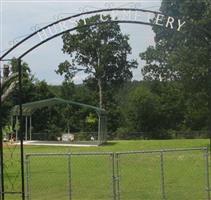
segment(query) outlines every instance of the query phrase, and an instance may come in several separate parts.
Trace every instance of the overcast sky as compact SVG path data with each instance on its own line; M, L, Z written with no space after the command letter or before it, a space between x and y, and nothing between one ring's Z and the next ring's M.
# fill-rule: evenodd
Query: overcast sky
M136 2L128 1L80 1L82 0L74 1L34 1L30 0L24 1L7 0L5 1L1 0L1 47L0 52L11 47L13 41L19 39L23 36L32 33L32 29L36 24L40 27L56 20L57 16L66 17L74 14L79 13L83 10L92 10L110 7L133 7L158 11L160 6L160 0L150 1L140 1ZM60 37L50 41L37 49L23 59L30 65L32 72L38 79L46 81L51 84L59 84L64 79L54 72L59 64L69 57L61 52L62 46L62 41ZM130 58L137 59L139 65L138 69L134 70L133 73L134 79L139 80L141 79L141 69L144 63L139 58L139 53L145 51L148 46L154 44L154 35L150 26L137 25L133 24L122 24L121 29L124 34L129 34L130 38L130 44L132 48L132 54ZM85 76L84 74L78 74L75 79L75 83L81 83ZM20 49L11 54L8 58L16 56L20 53Z

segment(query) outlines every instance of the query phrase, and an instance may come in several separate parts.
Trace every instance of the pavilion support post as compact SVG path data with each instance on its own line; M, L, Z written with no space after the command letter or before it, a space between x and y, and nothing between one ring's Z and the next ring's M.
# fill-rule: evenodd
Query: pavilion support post
M28 137L28 118L29 117L25 116L25 141L27 141Z
M106 142L107 136L107 116L105 115L103 115L103 126L102 124L103 128L102 127L103 130L103 143Z
M16 120L15 122L15 126L16 138L16 142L18 139L18 116L15 116Z
M32 116L30 114L29 121L29 126L30 138L30 142L32 139Z
M12 135L11 135L13 139L15 139L14 136L14 131L13 133L14 128L13 130L14 126L13 115L11 115L11 123L10 121L11 125Z
M11 126L13 130L13 115L11 115Z
M98 141L100 145L101 143L101 116L99 113L98 118Z

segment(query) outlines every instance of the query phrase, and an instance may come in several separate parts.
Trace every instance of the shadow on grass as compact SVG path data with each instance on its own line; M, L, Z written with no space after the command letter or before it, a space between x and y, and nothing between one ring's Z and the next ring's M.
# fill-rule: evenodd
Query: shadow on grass
M113 146L117 144L117 142L112 141L108 141L110 142L107 142L99 146Z

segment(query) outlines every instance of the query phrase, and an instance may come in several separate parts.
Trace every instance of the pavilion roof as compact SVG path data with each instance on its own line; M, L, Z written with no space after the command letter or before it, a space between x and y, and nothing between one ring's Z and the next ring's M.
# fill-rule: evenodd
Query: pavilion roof
M99 114L104 114L107 112L103 109L101 109L101 108L86 104L73 101L69 100L65 100L60 98L51 98L49 99L41 100L27 103L23 104L22 103L23 112L23 116L29 116L33 114L37 109L40 109L44 107L54 107L52 106L63 104L74 105L82 107L89 108L96 111ZM12 115L15 116L19 115L19 106L17 105L15 106L14 106L11 112Z

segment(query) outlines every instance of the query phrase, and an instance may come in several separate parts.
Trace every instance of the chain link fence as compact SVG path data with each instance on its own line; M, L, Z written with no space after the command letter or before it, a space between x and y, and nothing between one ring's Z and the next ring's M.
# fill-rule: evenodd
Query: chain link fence
M107 152L95 153L78 153L56 154L27 154L25 159L26 165L26 190L27 188L26 200L33 200L100 200L163 200L201 200L206 199L210 200L209 165L209 156L207 148L196 148L192 149L178 149L155 151L120 152L114 153Z

